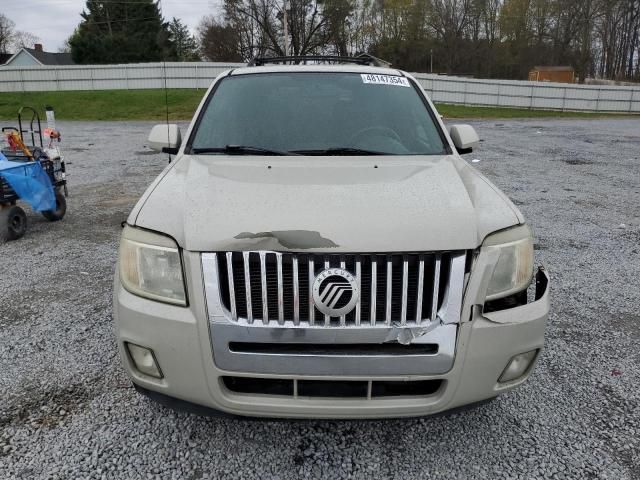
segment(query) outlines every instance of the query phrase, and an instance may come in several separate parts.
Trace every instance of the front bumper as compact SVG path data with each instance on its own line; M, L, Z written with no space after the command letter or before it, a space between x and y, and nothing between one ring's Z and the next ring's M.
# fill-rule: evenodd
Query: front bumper
M234 415L299 418L373 418L429 415L494 397L523 383L531 373L532 367L521 377L514 381L502 384L497 381L510 358L520 353L542 349L549 306L548 276L542 269L538 274L538 290L535 301L512 309L484 314L481 307L487 277L490 273L490 261L480 255L467 285L460 324L438 327L442 329L455 328L455 343L448 348L451 362L417 370L409 367L402 371L397 362L387 369L361 362L348 364L344 370L313 368L313 357L306 359L306 364L298 359L266 372L257 362L239 367L231 358L221 359L221 355L214 356L208 319L200 257L197 253L185 252L184 257L190 305L186 308L154 302L135 296L123 289L116 275L114 294L114 309L119 348L123 364L132 381L143 389ZM221 379L228 376L286 380L290 381L335 380L368 382L440 380L440 387L429 395L355 398L308 397L303 395L270 395L230 391ZM135 369L124 347L125 341L153 349L163 374L163 379L156 379L142 374ZM213 326L213 336L219 330L221 338L225 333L225 326ZM444 335L437 329L429 335Z

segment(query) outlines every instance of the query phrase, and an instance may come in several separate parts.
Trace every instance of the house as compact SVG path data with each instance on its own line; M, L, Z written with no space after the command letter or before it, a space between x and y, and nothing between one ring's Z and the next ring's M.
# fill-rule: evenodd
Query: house
M58 65L74 65L75 63L72 59L70 53L62 53L44 52L42 44L35 44L33 49L27 48L22 48L16 53L9 58L3 66L11 67L34 66L38 66L49 65L53 66Z
M566 83L575 83L575 72L572 66L535 66L529 73L529 81L555 82Z

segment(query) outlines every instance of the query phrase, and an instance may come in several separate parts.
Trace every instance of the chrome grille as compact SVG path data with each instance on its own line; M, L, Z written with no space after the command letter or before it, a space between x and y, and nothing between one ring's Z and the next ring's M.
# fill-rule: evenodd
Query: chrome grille
M452 313L459 312L465 266L465 252L448 252L405 254L306 254L260 251L256 252L227 252L215 254L221 301L233 321L285 324L290 321L295 325L328 326L388 326L392 324L416 325L433 320L448 301L454 303ZM330 317L321 313L314 305L311 290L316 275L326 268L341 267L353 273L359 286L360 298L353 311L341 317Z

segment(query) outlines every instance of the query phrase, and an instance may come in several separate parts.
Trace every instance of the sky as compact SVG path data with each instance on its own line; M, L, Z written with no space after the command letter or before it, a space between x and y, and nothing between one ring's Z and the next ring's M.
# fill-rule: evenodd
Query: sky
M16 29L30 32L39 37L45 51L56 52L61 48L81 20L80 14L86 5L85 0L0 0L0 12L12 20L15 24ZM219 0L160 0L162 14L167 22L173 17L181 19L194 33L202 17L218 12Z

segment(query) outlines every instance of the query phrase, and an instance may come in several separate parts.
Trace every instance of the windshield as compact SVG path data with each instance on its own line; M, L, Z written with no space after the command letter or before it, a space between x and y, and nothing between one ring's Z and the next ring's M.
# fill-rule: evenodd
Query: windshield
M200 117L191 145L191 153L221 153L280 154L284 153L354 155L365 154L426 155L447 153L439 131L426 105L412 84L405 77L352 73L329 73L287 72L229 76L221 80Z

